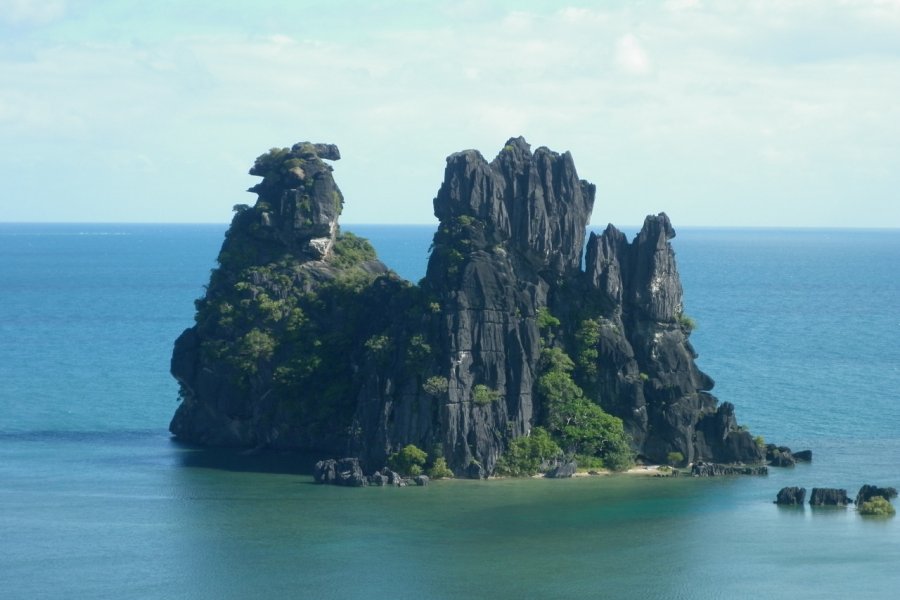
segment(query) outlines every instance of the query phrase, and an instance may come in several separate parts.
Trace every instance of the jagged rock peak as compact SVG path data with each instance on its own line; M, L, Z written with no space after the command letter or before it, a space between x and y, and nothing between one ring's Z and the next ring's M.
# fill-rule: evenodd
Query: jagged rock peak
M509 139L495 159L488 163L478 150L468 150L448 156L444 181L434 201L434 214L447 229L461 222L468 223L474 221L479 224L479 234L473 242L477 250L501 246L514 250L539 271L554 271L559 275L576 271L580 268L585 231L593 206L596 186L578 178L571 155L567 152L561 155L542 146L533 153L523 137Z
M675 260L675 254L669 242L676 235L667 214L648 215L641 230L630 244L623 233L610 224L601 235L591 234L588 241L586 253L586 270L591 286L604 292L608 302L613 305L621 305L624 310L634 309L659 322L674 322L682 315L683 307L682 298L683 292Z
M668 241L676 236L668 217L664 212L658 215L646 217L644 224L634 243L638 257L634 266L636 279L634 304L651 318L661 322L674 321L681 315L683 309L682 300L683 292L673 250Z
M343 207L343 197L332 176L332 168L322 160L340 160L340 152L335 144L300 142L289 148L274 148L257 158L249 173L264 178L261 182L247 190L259 195L255 207L258 219L255 223L264 237L274 237L291 250L318 259L327 257L331 252L338 229L338 219Z
M335 161L340 160L341 156L337 145L324 143L312 143L307 141L294 144L291 149L292 153L305 157L316 156L321 159Z

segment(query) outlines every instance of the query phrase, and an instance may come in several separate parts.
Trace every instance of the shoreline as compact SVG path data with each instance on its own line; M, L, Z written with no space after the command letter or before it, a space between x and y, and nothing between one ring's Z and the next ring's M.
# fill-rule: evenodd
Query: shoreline
M661 474L660 469L665 465L643 465L632 467L625 471L617 472L606 469L593 469L589 471L576 471L570 478L604 477L621 475L626 476L638 477L642 476L647 477L656 477ZM533 479L542 479L546 478L544 474L539 473L529 477ZM492 476L487 479L513 479L510 477L496 477ZM666 472L666 476L669 476L669 472Z

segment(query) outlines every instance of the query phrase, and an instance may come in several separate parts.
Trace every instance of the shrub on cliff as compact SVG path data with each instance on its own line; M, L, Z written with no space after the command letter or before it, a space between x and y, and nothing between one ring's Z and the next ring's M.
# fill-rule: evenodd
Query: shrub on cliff
M595 319L585 319L581 324L575 334L576 343L577 359L579 371L586 382L594 383L598 373L598 366L599 352L597 348L601 334L601 326L599 321ZM589 389L586 385L585 389Z
M681 313L676 316L679 325L687 335L697 328L697 322L691 317L685 314Z
M449 382L446 377L438 376L429 377L423 384L422 388L425 393L436 397L446 393L449 388Z
M484 385L480 384L474 386L472 397L474 403L480 406L485 406L499 399L501 397L501 393Z
M561 323L559 319L550 313L548 307L541 307L537 309L536 320L539 329L543 332L560 326Z

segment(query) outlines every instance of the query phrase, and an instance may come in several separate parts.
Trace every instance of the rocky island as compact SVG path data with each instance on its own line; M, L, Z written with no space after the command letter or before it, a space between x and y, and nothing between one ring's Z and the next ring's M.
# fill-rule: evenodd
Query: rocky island
M180 384L180 404L169 428L176 438L201 445L302 450L326 456L356 457L368 471L376 470L406 447L421 449L429 465L441 460L458 476L485 477L495 473L525 474L562 460L621 469L637 457L656 463L761 463L767 448L737 423L732 405L712 396L713 380L698 369L690 337L693 321L685 315L680 280L671 243L675 232L666 214L647 217L639 234L631 241L612 225L584 240L595 197L595 185L579 178L571 154L531 148L523 138L512 138L490 163L475 149L449 155L443 181L433 203L438 222L425 277L417 284L403 280L379 261L368 242L340 229L338 220L345 201L326 162L341 158L335 145L302 143L260 155L249 173L263 178L251 191L258 195L254 206L238 205L204 296L196 301L196 323L176 340L170 371Z

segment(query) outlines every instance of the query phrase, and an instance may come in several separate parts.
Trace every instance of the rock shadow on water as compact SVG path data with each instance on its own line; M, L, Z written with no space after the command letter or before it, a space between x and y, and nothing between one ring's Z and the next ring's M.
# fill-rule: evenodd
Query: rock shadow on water
M317 457L306 453L290 451L249 451L245 449L205 447L191 444L172 439L171 443L178 451L178 463L180 467L207 469L232 472L307 476L311 479L302 483L311 483Z

